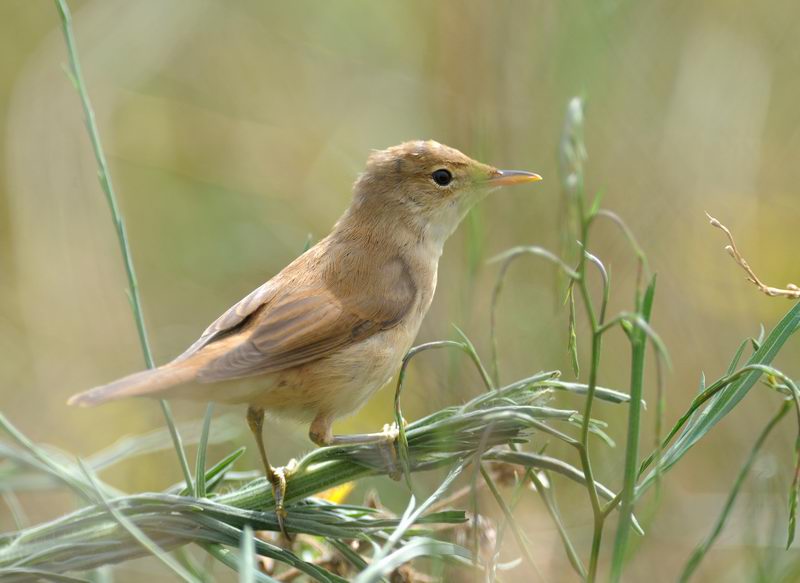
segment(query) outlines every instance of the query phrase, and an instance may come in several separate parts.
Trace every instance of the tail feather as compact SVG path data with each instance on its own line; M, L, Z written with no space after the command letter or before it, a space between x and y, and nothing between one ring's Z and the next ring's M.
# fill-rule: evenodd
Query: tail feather
M166 365L161 367L135 373L119 379L105 385L99 386L72 396L68 401L68 405L92 406L111 401L131 397L151 395L191 381L194 374L190 368Z

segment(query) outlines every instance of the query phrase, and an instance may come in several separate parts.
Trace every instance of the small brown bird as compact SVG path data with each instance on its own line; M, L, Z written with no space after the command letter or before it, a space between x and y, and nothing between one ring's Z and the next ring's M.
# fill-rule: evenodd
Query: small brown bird
M446 239L451 235L469 209L493 189L505 185L537 181L542 177L529 172L500 170L476 161L454 149L432 141L413 141L373 153L355 184L352 203L329 235L224 313L181 356L155 369L142 371L71 397L68 403L87 406L129 397L181 398L248 405L247 420L256 440L268 480L272 484L281 527L285 511L282 504L287 483L282 469L270 466L261 436L265 410L311 422L309 438L319 446L392 441L397 431L335 437L331 427L335 419L358 410L374 392L389 381L413 343L436 288L438 262Z

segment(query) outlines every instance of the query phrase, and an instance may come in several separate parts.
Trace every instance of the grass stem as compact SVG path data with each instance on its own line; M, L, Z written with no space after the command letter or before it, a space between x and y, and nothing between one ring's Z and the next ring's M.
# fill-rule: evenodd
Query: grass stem
M128 284L128 294L133 313L139 340L147 368L154 368L155 364L149 342L144 319L136 274L129 246L125 224L117 199L111 178L109 166L105 155L96 121L96 117L91 103L83 76L72 27L72 17L66 0L54 0L60 16L67 49L71 77L80 98L87 129L98 168L98 178L110 209L122 257ZM170 406L166 401L162 400L161 407L171 435L187 485L191 486L192 482L191 475L182 442L174 421Z
M623 486L620 499L620 514L613 553L610 580L615 583L621 578L631 526L636 495L635 488L638 475L638 462L643 389L644 389L644 370L648 336L642 328L636 327L631 329L630 338L632 351L631 360L631 376L630 401L628 411L628 422L623 480ZM655 285L654 278L647 289L641 310L643 320L649 321Z

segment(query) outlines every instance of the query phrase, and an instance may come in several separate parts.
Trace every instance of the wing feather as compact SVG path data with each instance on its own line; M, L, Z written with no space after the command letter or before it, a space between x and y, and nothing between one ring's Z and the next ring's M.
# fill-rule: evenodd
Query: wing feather
M259 310L263 308L265 304L275 292L275 286L272 279L250 293L225 312L206 328L199 338L174 360L174 362L185 360L197 353L208 344L234 332Z
M212 382L269 373L294 367L325 357L351 344L365 339L380 331L395 327L412 308L417 298L417 287L406 263L399 255L386 262L381 271L380 285L365 285L356 279L316 283L302 286L284 285L281 290L268 294L265 302L254 305L257 290L239 304L246 304L241 310L238 305L228 312L236 312L235 316L224 315L203 335L209 337L201 347L229 334L220 325L241 326L237 342L198 371L197 381Z

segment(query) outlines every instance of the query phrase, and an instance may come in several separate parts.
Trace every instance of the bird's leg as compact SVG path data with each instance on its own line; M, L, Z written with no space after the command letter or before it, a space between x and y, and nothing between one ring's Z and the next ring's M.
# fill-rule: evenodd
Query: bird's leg
M267 480L271 483L275 502L275 507L279 528L283 535L290 539L291 538L285 527L284 520L287 514L284 505L284 501L286 489L286 480L284 472L282 468L273 468L269 462L267 457L263 440L263 431L264 409L250 406L247 411L247 421L256 441L265 471Z
M332 430L333 419L326 416L318 415L311 424L309 432L309 437L314 444L321 446L356 445L382 443L393 443L397 438L399 434L399 430L396 423L386 424L381 432L360 434L340 435L333 435Z
M321 447L328 446L362 445L371 444L385 445L389 455L389 475L394 479L400 479L400 472L398 466L398 454L396 448L396 442L399 434L399 430L396 423L386 424L381 432L344 435L333 435L332 430L333 419L320 415L315 418L310 427L309 436L312 442Z

